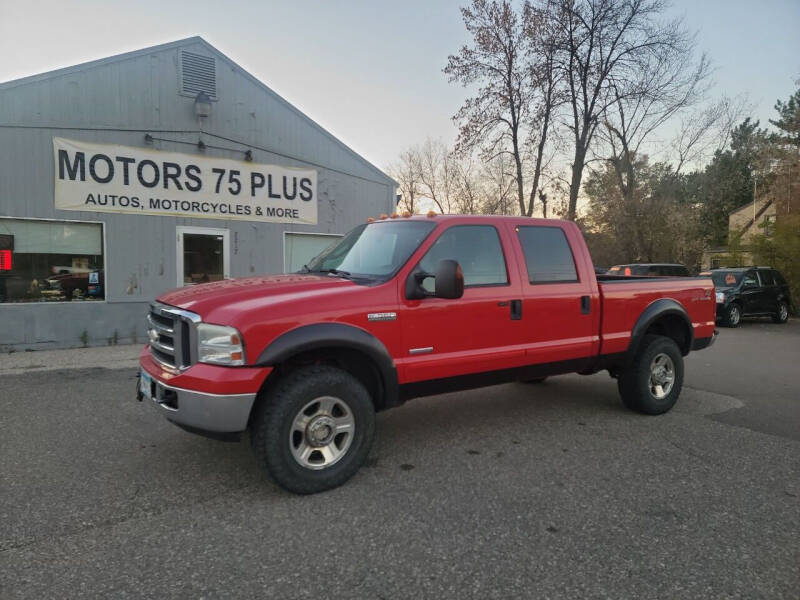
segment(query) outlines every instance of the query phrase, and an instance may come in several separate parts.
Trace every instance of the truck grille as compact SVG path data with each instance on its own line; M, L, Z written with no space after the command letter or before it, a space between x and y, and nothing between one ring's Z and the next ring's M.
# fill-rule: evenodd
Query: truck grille
M201 320L197 314L160 303L152 303L147 317L149 342L151 354L156 361L165 366L180 369L187 368L196 362L196 326Z

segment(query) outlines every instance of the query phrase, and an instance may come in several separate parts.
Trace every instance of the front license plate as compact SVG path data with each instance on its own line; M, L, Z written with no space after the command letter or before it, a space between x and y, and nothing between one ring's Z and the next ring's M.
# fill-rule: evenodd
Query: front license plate
M148 373L141 369L140 376L140 380L139 384L141 393L144 398L151 399L152 377Z

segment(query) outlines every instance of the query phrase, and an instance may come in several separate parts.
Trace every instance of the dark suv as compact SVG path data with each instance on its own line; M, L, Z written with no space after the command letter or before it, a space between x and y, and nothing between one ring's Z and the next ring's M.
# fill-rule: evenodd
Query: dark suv
M636 264L631 264L615 265L608 270L607 274L612 275L635 276L655 276L668 277L672 276L689 277L689 272L686 266L679 264L655 263L638 263Z
M717 320L729 327L737 327L744 316L771 316L775 323L784 323L788 320L789 308L791 304L788 285L782 275L776 270L766 267L743 267L741 268L722 268L700 273L701 276L710 276L714 283L716 292Z

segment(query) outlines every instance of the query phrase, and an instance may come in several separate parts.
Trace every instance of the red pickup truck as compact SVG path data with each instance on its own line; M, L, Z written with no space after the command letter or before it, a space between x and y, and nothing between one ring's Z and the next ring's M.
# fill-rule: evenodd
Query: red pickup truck
M588 374L607 369L617 380L623 404L644 414L663 414L675 404L683 383L683 356L712 344L716 337L714 285L709 278L641 278L596 276L583 236L573 222L543 219L436 215L382 219L357 227L295 274L234 279L175 290L158 298L148 314L150 343L140 355L139 399L146 398L169 420L189 431L231 440L247 429L259 460L281 486L296 493L313 493L342 484L358 470L370 449L375 430L375 412L394 407L411 398L513 381L537 381L551 375L573 372Z

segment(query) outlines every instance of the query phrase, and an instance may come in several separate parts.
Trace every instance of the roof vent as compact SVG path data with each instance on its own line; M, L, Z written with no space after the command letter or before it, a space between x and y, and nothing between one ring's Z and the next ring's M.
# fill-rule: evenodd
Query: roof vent
M181 50L180 55L180 95L196 97L198 93L203 92L212 100L217 100L216 77L215 58Z

